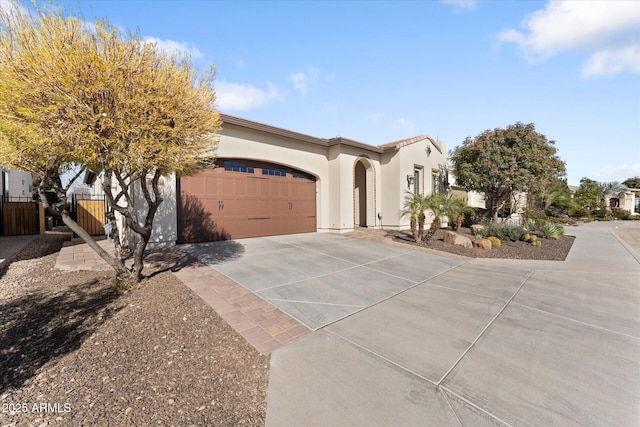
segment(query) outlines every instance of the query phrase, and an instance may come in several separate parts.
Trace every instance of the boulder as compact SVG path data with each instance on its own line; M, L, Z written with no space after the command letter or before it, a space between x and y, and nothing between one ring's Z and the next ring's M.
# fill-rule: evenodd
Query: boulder
M444 242L450 244L462 246L468 248L472 248L473 246L471 239L468 238L452 231L445 231L444 236Z
M490 240L486 239L478 239L473 242L473 246L476 247L480 248L484 250L489 250L492 248L492 244Z
M472 234L476 235L482 230L486 227L485 226L481 224L472 224L470 228Z

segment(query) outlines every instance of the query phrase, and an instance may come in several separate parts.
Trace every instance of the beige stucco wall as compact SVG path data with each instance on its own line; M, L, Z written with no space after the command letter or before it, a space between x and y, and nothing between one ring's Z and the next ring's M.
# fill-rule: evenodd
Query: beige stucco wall
M330 148L334 155L330 161L330 169L335 172L329 176L336 191L332 192L330 200L331 214L330 229L336 231L352 231L356 222L356 201L354 197L355 169L357 162L362 162L366 169L367 179L366 215L368 227L375 227L379 224L375 214L381 210L381 173L380 154L372 151L344 145L337 145ZM337 203L337 209L333 208Z
M174 174L161 177L159 184L159 188L163 201L156 212L153 223L152 235L148 244L148 249L153 249L161 247L174 246L177 240L177 207L176 184L176 178ZM137 212L139 223L143 223L148 210L146 201L144 197L139 183L136 183L134 189L135 204Z
M400 216L405 197L407 191L414 191L414 186L408 187L407 182L407 175L413 176L415 167L420 167L422 171L422 179L420 183L420 194L429 195L432 191L432 170L437 170L440 164L446 164L446 155L447 151L446 144L440 142L442 153L437 149L429 139L424 139L403 147L397 151L384 153L382 157L382 178L383 182L382 186L383 196L382 208L383 214L383 224L385 228L404 229L409 228L409 220ZM427 147L431 147L431 153L427 155ZM431 221L429 216L427 222Z

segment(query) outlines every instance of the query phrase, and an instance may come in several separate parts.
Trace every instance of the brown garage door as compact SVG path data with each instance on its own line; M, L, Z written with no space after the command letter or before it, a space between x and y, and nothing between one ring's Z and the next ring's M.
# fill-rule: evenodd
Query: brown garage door
M206 169L196 176L179 179L178 222L179 243L186 243L235 239L242 238L316 231L316 183L312 176L296 170L272 164L242 160L218 160L216 169Z

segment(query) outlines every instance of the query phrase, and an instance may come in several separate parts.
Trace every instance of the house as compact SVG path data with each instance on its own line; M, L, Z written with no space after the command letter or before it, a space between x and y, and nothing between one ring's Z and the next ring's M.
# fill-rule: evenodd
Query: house
M636 188L627 188L625 192L624 197L619 198L611 199L612 207L617 202L618 207L628 212L633 215L640 215L640 189Z
M359 227L381 227L395 229L409 228L408 219L402 218L401 211L406 191L429 194L437 188L439 166L446 164L447 148L444 143L424 135L376 146L341 137L324 139L221 113L222 128L218 134L215 168L209 168L194 176L177 178L173 176L163 177L162 186L164 201L155 219L151 243L161 245L308 232L347 232ZM136 203L144 207L144 199L135 196ZM93 192L98 191L95 183Z
M33 182L31 173L13 169L10 169L0 166L1 184L1 191L0 195L6 200L19 201L32 201L32 184Z

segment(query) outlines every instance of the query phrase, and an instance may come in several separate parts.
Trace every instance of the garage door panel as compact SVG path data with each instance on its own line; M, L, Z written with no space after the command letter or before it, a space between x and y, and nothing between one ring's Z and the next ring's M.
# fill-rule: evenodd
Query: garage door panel
M189 242L219 240L316 231L316 182L310 179L293 178L291 169L287 169L287 176L262 175L262 167L256 163L255 173L239 172L220 168L206 170L197 176L181 178L180 183L178 214L179 242Z

